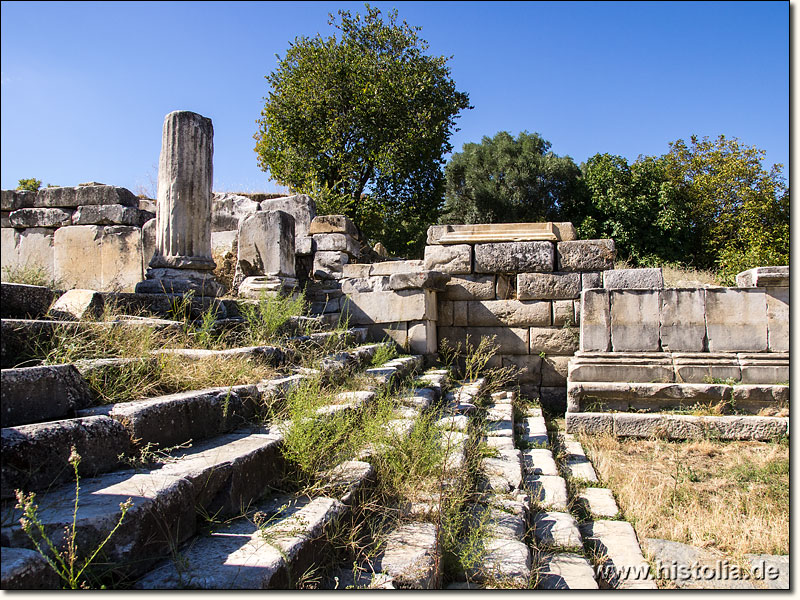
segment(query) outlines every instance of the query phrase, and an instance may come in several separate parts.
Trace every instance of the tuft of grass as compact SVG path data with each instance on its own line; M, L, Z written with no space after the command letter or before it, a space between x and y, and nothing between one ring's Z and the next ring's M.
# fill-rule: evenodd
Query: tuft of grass
M48 269L36 263L28 263L21 266L8 266L2 267L2 281L10 283L14 283L41 286L47 287L53 289L58 289L64 286L60 280L55 279Z
M294 297L270 296L263 293L257 303L240 303L240 310L246 321L245 328L246 343L250 345L262 345L272 343L278 340L280 334L292 316L300 315L306 312L306 301L301 295Z

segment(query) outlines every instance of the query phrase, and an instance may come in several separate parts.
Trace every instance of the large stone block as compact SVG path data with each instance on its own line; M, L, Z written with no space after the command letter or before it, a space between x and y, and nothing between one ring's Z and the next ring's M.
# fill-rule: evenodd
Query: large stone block
M413 354L435 354L438 348L437 333L437 326L436 321L426 320L422 321L412 321L408 323L408 349Z
M494 327L439 327L438 336L440 340L447 339L452 347L461 342L462 348L468 346L475 349L483 337L495 338L494 342L499 348L498 353L505 355L528 355L529 333L528 328ZM469 339L467 344L467 336Z
M603 286L603 272L581 272L581 290L589 289L602 288Z
M271 211L267 212L257 212L242 219L239 223L238 234L237 283L247 277L271 274L287 277L295 277L294 235L295 227L293 216L281 211Z
M736 277L736 283L737 287L788 287L789 283L789 266L781 266L758 267L739 273Z
M741 381L741 368L737 356L732 353L721 354L704 352L686 353L673 352L672 357L677 382L694 383L701 383L712 380L726 380Z
M662 268L621 269L615 269L604 271L602 275L603 279L603 287L607 289L663 289L663 281Z
M452 276L450 280L445 287L444 297L449 300L495 300L495 275L467 275L465 276Z
M320 215L313 218L310 225L309 230L309 235L331 233L340 233L347 234L353 237L358 237L358 233L356 227L349 218L343 215Z
M502 355L502 367L510 367L519 372L517 378L520 383L540 385L541 381L542 359L538 354L533 355Z
M614 268L615 246L612 239L601 239L599 240L581 240L558 242L557 247L557 270L562 271L602 271Z
M157 222L155 218L154 218L147 221L143 224L141 233L142 237L142 272L146 273L149 264L155 253L156 247L156 234Z
M767 307L765 290L758 288L719 288L706 290L706 318L708 342L708 351L713 352L739 351L754 352L762 352L767 350Z
M12 227L21 228L29 228L40 227L55 228L71 224L73 211L59 208L26 208L11 212L9 216L10 223Z
M131 192L125 188L110 185L96 184L81 184L75 188L75 194L76 206L95 205L121 205L131 207L138 208L139 204L138 198Z
M626 352L659 351L659 331L660 293L656 291L623 290L625 291L611 291L611 335L612 347L615 352Z
M741 382L747 384L785 384L789 382L789 353L758 353L756 354L738 354L738 359L741 369Z
M55 230L47 228L31 228L23 230L18 230L11 228L3 228L0 232L2 239L2 248L0 252L0 259L3 268L13 269L18 268L38 267L43 269L47 274L52 275L54 271L54 256L53 243Z
M608 354L604 352L596 353L579 352L572 358L569 368L569 380L575 382L671 382L675 381L672 358L660 352L646 353L620 353Z
M450 280L450 275L436 271L429 271L425 271L406 273L395 273L389 276L389 288L393 290L420 289L426 289L439 291L443 291L446 283Z
M102 291L133 291L137 283L143 280L142 265L142 242L141 229L136 227L87 225L85 226L68 226L57 229L54 236L54 276L68 288L81 288Z
M437 302L437 325L449 327L453 325L453 308L454 302L445 300L439 298Z
M342 277L343 266L348 263L349 259L348 255L343 252L327 252L323 251L314 253L313 270L313 274L316 279L338 279Z
M341 291L345 294L362 293L380 291L390 291L389 282L389 277L382 276L380 277L370 277L358 278L342 279L341 286Z
M665 289L661 291L660 331L661 347L666 352L700 352L704 350L706 330L705 313L705 289Z
M768 349L772 352L789 352L789 287L773 287L766 290L767 316L768 342Z
M517 289L518 297L522 300L545 299L573 299L579 297L581 290L581 275L577 273L521 273L517 278Z
M569 362L571 358L570 356L563 356L547 355L542 361L541 370L542 376L541 385L544 387L564 387L564 396L566 400L566 388Z
M393 341L399 346L403 348L407 348L408 340L408 322L399 322L395 323L377 323L367 325L367 340L374 342L381 342L385 340L389 340Z
M554 246L552 242L544 241L530 241L528 242L508 242L476 244L474 248L474 269L476 273L510 273L533 272L550 272L554 270Z
M429 227L427 234L428 244L450 244L465 243L472 244L486 242L515 242L545 240L549 241L568 240L576 239L575 227L570 222L540 222L538 223L502 223L480 224L446 225L437 225Z
M530 327L530 354L538 354L542 352L547 354L566 355L572 355L578 350L579 342L579 335L577 329L569 328L539 327Z
M239 221L253 213L261 210L259 203L248 197L232 193L214 193L212 196L211 215L211 228L212 232L226 231L238 229Z
M345 252L350 256L356 258L360 256L360 248L358 242L350 235L339 233L327 233L325 234L314 234L313 238L317 251L334 251Z
M436 300L435 293L427 290L404 290L399 291L352 293L342 301L343 311L347 311L350 315L350 323L356 325L376 323L388 323L408 321L436 320Z
M366 278L370 277L371 269L371 264L363 264L349 263L343 266L342 273L343 278Z
M552 324L557 327L572 326L578 322L574 313L574 308L577 301L573 300L557 300L552 302L552 309L553 313L552 318Z
M24 208L33 208L35 203L37 192L33 191L11 190L2 190L0 197L0 210L5 211L12 211Z
M610 325L610 292L598 289L584 290L581 295L580 336L580 351L596 351L605 352L611 349Z
M103 297L100 293L93 290L77 289L72 289L67 291L59 297L49 309L48 314L53 319L66 321L87 319L96 320L100 318L104 312L105 302Z
M2 410L0 418L3 427L10 427L24 424L61 419L72 411L86 407L91 401L91 394L88 386L74 365L65 365L43 366L8 369L3 369L0 373L1 380L0 393L2 400Z
M3 282L0 286L0 317L18 319L36 319L44 316L55 298L55 292L47 287L32 285Z
M498 274L496 277L497 280L496 285L496 294L495 296L497 300L517 299L516 284L516 276L511 274Z
M417 272L423 270L423 260L403 260L399 261L387 261L371 264L370 276L388 276L397 273L406 273Z
M71 220L71 224L76 225L123 225L140 227L149 219L154 218L154 214L147 211L143 211L133 207L124 206L120 204L114 205L95 205L79 206L72 216Z
M307 195L302 194L287 197L265 200L261 202L260 207L261 211L268 211L279 210L287 213L293 216L295 220L295 238L296 244L300 238L310 237L310 231L311 223L316 216L316 205L313 199Z
M427 270L433 270L445 273L456 274L470 274L472 271L472 246L465 244L460 245L438 246L435 245L426 246L424 257L424 268Z
M550 303L545 301L494 300L486 301L471 301L467 303L469 325L479 327L511 327L546 326L550 324Z

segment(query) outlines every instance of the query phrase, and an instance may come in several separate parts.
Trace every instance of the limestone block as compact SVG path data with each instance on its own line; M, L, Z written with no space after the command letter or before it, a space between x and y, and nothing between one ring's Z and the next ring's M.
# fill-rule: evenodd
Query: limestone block
M308 233L312 235L316 234L337 233L347 234L353 237L358 237L358 233L356 227L349 218L343 215L320 215L313 218L310 225Z
M313 271L314 277L318 279L337 279L342 277L343 266L348 263L349 259L348 254L341 252L317 252L314 254Z
M535 502L539 508L544 510L567 511L568 500L565 480L561 476L545 475L533 475L527 477L525 483L525 487L530 490L531 502Z
M563 548L582 548L582 541L576 520L569 513L563 512L540 512L534 518L533 526L536 541L545 545L559 546Z
M67 320L98 319L102 315L105 305L103 297L101 294L93 290L79 289L72 289L61 295L49 309L48 314L51 318L58 320Z
M407 321L436 320L436 302L435 293L427 290L404 290L398 291L351 293L343 302L343 311L347 311L350 315L350 323L357 325L377 323L389 323Z
M730 380L741 381L741 369L738 358L734 353L709 353L705 352L689 353L676 353L672 354L675 373L677 382L694 383L702 383L713 379L722 380Z
M581 301L579 300L575 300L574 302L573 300L574 312L574 323L579 326L580 324L580 317Z
M19 228L50 227L55 228L70 224L73 213L73 211L60 208L26 208L10 212L9 218L11 226Z
M596 351L605 352L611 350L610 321L610 293L605 290L597 290L592 289L583 291L581 295L580 324L580 351Z
M567 355L573 355L578 349L579 341L579 337L577 329L571 328L537 327L530 327L530 354L538 354L544 351L546 354Z
M564 590L599 589L594 577L594 570L586 558L577 554L560 552L555 554L547 553L539 555L538 583L536 589L547 590Z
M642 554L636 534L630 523L623 521L602 520L598 519L581 524L580 531L585 542L589 544L598 555L608 557L603 575L607 585L616 589L657 589L655 581L651 578L648 565Z
M449 327L453 325L453 302L439 298L437 304L437 325Z
M377 291L390 291L389 282L389 277L381 276L383 277L370 277L360 278L342 279L341 290L344 294L361 293Z
M446 283L450 280L450 275L436 271L428 271L424 271L409 273L395 273L389 276L389 289L395 290L418 289L425 289L443 291Z
M737 351L754 352L762 352L767 350L767 311L765 290L758 288L718 288L706 290L706 316L708 343L708 351L713 352Z
M739 273L736 277L736 283L737 287L788 287L789 283L789 266L781 266L758 267Z
M433 270L453 274L470 274L472 271L472 246L465 244L460 245L438 246L426 246L424 257L424 268L427 270Z
M77 195L77 188L73 187L52 187L41 189L37 191L33 205L35 207L45 208L46 207L63 207L74 208L78 206Z
M261 210L259 203L246 196L230 193L214 193L212 196L211 213L211 231L213 232L234 230L238 229L239 221L253 213Z
M576 232L571 222L540 222L538 223L502 223L480 224L446 225L433 226L428 229L428 244L444 244L494 242L515 242L545 240L551 241L576 239Z
M566 386L570 356L558 356L548 355L542 360L541 367L542 376L541 385L544 387L551 387L564 386L566 396Z
M579 352L571 360L569 370L569 380L575 382L673 382L675 378L671 356L660 352L648 353L616 353L612 354Z
M577 322L574 314L575 300L556 300L552 302L552 308L553 314L552 319L553 325L559 327L568 326L572 326ZM578 337L578 333L576 330L576 340Z
M663 281L662 268L621 269L615 269L604 271L602 275L603 279L603 287L606 289L663 289Z
M313 254L316 250L313 238L310 236L302 236L300 237L295 237L295 254L301 256L309 256Z
M523 300L530 299L573 299L579 297L581 290L581 278L579 273L521 273L517 278L517 289L518 297Z
M0 420L2 427L11 427L24 424L55 420L63 418L71 411L83 408L91 403L91 394L88 386L74 365L70 364L4 369L0 372L0 396L2 400L2 410Z
M474 269L476 273L510 273L533 272L550 272L554 270L554 244L546 241L530 241L528 242L507 242L476 244L474 248Z
M517 299L516 278L514 275L502 274L497 274L496 291L496 299L500 300Z
M747 384L768 384L787 383L789 380L789 353L759 353L757 354L738 354L737 358L740 364L741 370L741 382Z
M54 230L47 228L32 228L21 230L16 230L12 228L3 228L0 232L2 239L2 248L0 252L0 258L3 268L41 267L47 273L52 275L54 271L54 255L53 248Z
M757 410L764 407L771 406L782 408L789 406L789 385L754 384L733 385L732 398L732 404L738 409L746 409L753 408Z
M661 291L660 336L662 349L666 352L703 352L706 329L705 316L705 301L706 293L704 289L665 289Z
M124 225L141 227L146 220L155 216L147 211L142 211L137 208L116 204L114 205L96 205L78 206L71 219L71 225Z
M68 288L79 288L103 291L134 291L135 285L143 279L142 266L142 240L141 229L136 227L84 225L63 227L56 230L53 243L54 249L54 276Z
M23 548L2 547L2 580L1 587L5 590L51 590L60 589L61 579L39 552Z
M656 291L623 290L625 291L611 291L611 337L613 352L659 351L659 331L660 293Z
M579 272L584 271L602 271L614 268L615 246L612 239L600 239L598 240L580 240L557 242L557 267L559 271Z
M437 337L437 330L436 321L426 320L421 321L411 321L408 325L408 345L409 351L413 354L435 354L438 348Z
M381 342L385 340L390 340L394 342L402 348L406 348L408 344L408 322L397 322L395 323L377 323L367 325L367 340L375 342Z
M294 236L295 224L292 216L281 211L270 211L268 212L257 212L244 218L239 222L238 235L237 276L238 281L247 277L271 274L288 277L295 277Z
M261 211L268 211L279 210L287 213L293 216L295 220L295 240L296 244L303 238L309 238L311 235L310 231L311 223L316 216L316 205L313 199L307 195L302 194L285 197L265 200L261 202L260 207Z
M1 282L0 287L0 314L1 318L24 319L36 319L44 316L55 298L54 291L44 286Z
M97 205L120 205L137 208L139 207L139 202L137 197L131 192L125 188L110 185L96 184L80 184L75 190L75 196L76 206ZM37 193L37 201L39 197Z
M452 304L452 324L455 326L469 326L468 310L469 302L463 301L454 301Z
M403 260L399 261L388 261L371 264L370 276L389 276L396 273L409 273L423 270L423 261L419 260Z
M343 278L366 278L370 277L371 268L371 264L361 264L349 263L344 265L342 271Z
M0 197L0 210L5 211L12 211L24 208L33 208L37 193L33 191L11 190L2 190Z
M224 257L229 251L235 256L238 252L238 230L231 230L229 231L220 231L211 233L211 239L212 251L222 255Z
M769 351L774 352L789 352L789 287L772 287L766 289L767 316L768 346Z
M467 302L469 325L477 327L517 327L549 325L551 317L550 312L550 303L545 301L494 300L472 301Z
M517 380L521 383L533 383L538 386L541 381L542 358L537 354L533 355L502 355L502 367L511 367L518 371Z
M155 253L156 245L156 232L157 222L155 218L153 218L144 223L142 227L142 271L146 272L151 259Z
M603 272L582 272L581 275L581 290L589 289L602 288L603 286Z
M314 234L313 238L317 251L334 251L345 252L351 257L358 258L360 255L360 248L358 243L354 238L349 235L338 233L328 233L324 234Z
M538 475L557 476L559 473L554 459L550 450L541 448L523 450L522 454L524 466L528 473L532 475Z
M415 522L400 526L387 536L381 562L381 570L393 579L393 587L401 589L434 589L438 587L441 576L437 568L437 539L438 533L434 524L425 522Z
M464 276L452 276L450 280L445 287L444 297L449 300L494 300L495 296L495 277L492 275L468 275Z
M565 416L565 424L567 433L572 434L585 434L592 435L613 434L614 430L614 414L612 413L573 412L571 406Z
M467 343L467 336L469 336L469 347L476 348L482 337L495 337L495 342L500 348L503 354L528 355L529 330L525 328L497 327L471 327L440 327L438 334L440 340L447 339L452 347L461 342L463 348Z

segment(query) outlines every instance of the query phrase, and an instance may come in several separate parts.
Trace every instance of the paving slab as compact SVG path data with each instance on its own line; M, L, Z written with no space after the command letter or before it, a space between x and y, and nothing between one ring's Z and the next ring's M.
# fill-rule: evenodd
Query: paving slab
M533 520L534 536L537 542L541 544L563 548L582 548L583 543L577 522L570 513L555 511L548 511L536 514Z
M601 557L600 573L599 578L604 585L616 589L657 589L648 564L643 557L636 534L631 524L625 521L596 520L581 524L580 532L586 542L592 546L596 554Z
M594 577L594 571L585 557L573 553L546 553L538 556L539 561L538 572L539 579L536 589L550 590L573 589L599 589Z

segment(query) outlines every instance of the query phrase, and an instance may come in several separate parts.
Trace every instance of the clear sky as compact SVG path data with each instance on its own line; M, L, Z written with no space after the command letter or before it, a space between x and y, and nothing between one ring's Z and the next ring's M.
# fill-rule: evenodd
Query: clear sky
M537 132L552 143L554 153L571 156L578 164L599 151L619 154L633 160L640 154L657 155L668 152L668 142L694 135L715 137L721 133L765 150L767 167L782 162L788 179L789 141L789 2L373 2L384 12L396 6L402 19L422 27L421 37L429 42L431 53L454 56L450 64L458 89L468 93L474 109L463 113L452 141L455 150L502 130ZM332 34L326 15L339 9L363 10L363 2L318 2L1 2L1 189L13 189L20 178L35 177L60 186L96 180L154 194L163 119L168 112L184 108L212 118L215 131L214 191L281 191L257 166L253 136L268 87L265 80L296 35Z

